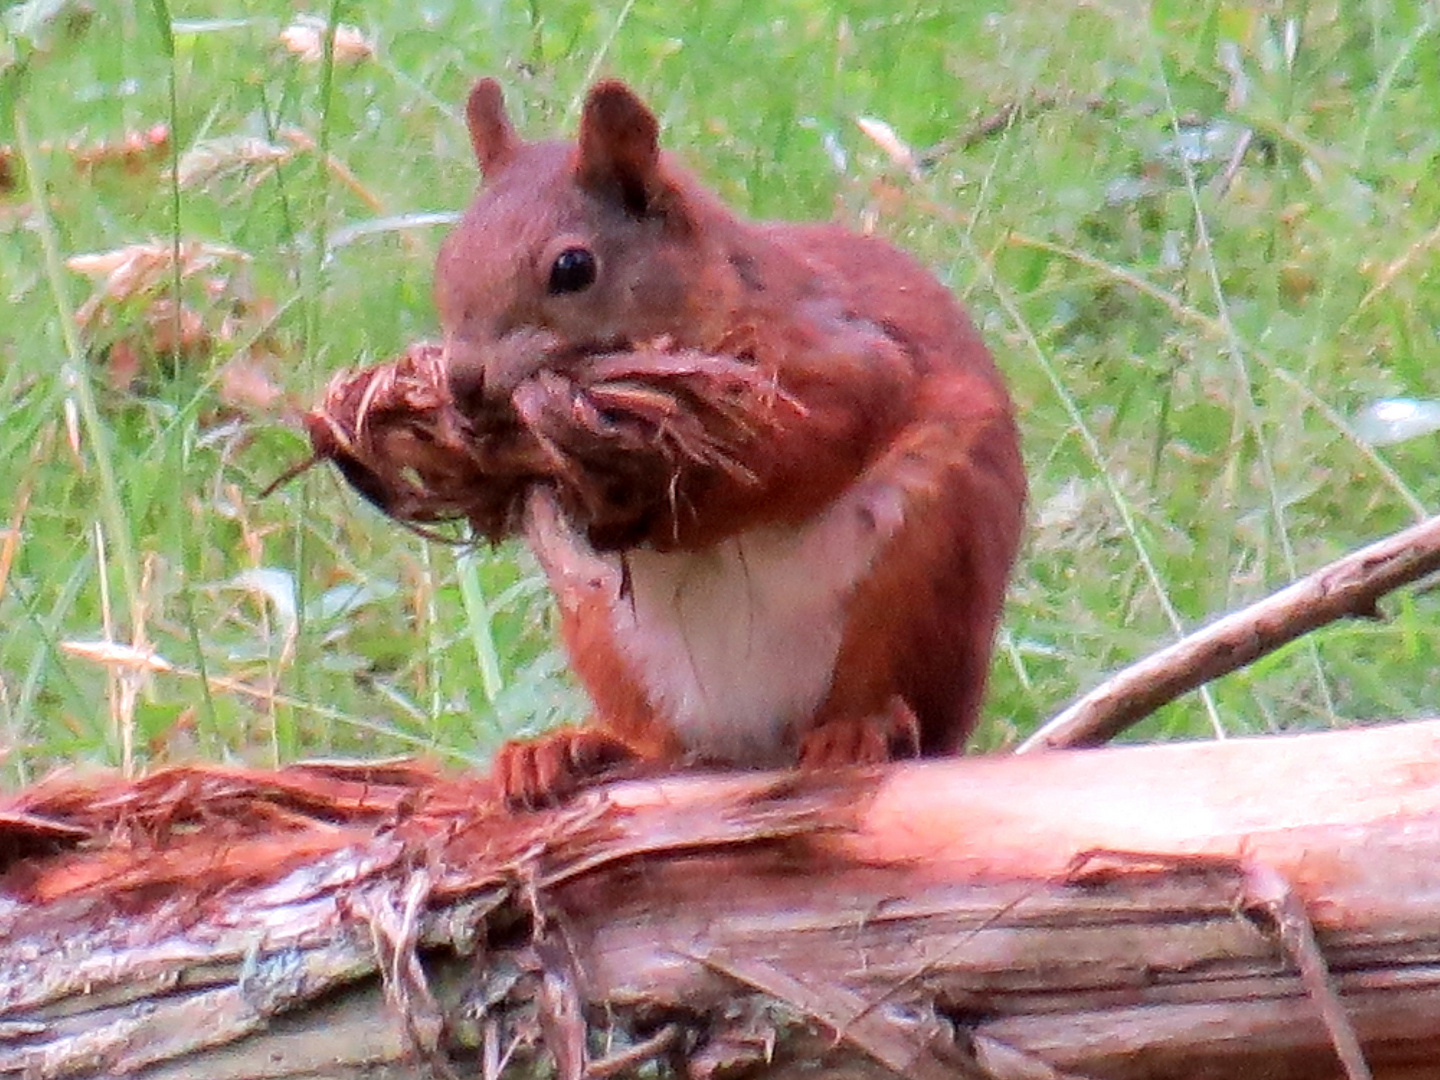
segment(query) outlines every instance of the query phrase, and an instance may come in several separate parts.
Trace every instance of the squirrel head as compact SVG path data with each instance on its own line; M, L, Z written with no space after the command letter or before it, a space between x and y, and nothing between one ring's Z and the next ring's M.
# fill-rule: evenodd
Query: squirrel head
M499 83L489 78L476 83L465 107L469 136L485 183L441 249L435 275L435 298L444 333L453 390L459 400L502 396L532 372L660 339L682 346L704 348L723 336L741 279L729 261L730 241L741 227L725 208L659 150L657 118L625 84L611 80L597 83L587 94L576 142L528 142L518 137L506 112Z

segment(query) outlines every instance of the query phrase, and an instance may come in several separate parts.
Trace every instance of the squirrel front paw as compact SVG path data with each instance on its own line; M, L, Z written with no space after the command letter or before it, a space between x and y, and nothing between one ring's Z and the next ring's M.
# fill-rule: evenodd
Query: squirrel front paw
M904 700L896 695L881 712L867 716L825 720L809 731L801 740L798 761L801 769L826 769L860 765L871 765L919 757L920 730L917 716Z
M636 755L629 746L605 732L582 728L565 728L528 740L510 741L501 746L492 763L492 777L501 800L511 810L530 810L558 804L618 766L634 760Z

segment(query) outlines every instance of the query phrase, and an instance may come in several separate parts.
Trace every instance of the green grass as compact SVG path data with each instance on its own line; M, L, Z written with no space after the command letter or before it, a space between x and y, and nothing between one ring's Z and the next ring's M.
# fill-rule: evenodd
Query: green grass
M553 617L532 563L516 548L466 554L427 544L383 520L322 469L261 501L256 493L306 449L279 409L236 408L223 373L235 359L263 355L290 401L309 404L334 370L387 357L435 330L428 280L443 229L420 216L463 207L476 182L458 107L477 73L502 75L517 125L533 134L571 130L589 76L622 74L654 104L673 146L736 207L754 215L869 223L920 255L964 297L1011 379L1021 416L1033 490L1029 544L1013 592L983 744L1010 741L1121 664L1440 504L1440 444L1434 436L1374 450L1348 431L1347 418L1380 396L1438 397L1440 28L1431 5L1363 3L1037 4L593 3L329 5L377 44L375 57L352 64L302 63L276 43L292 4L122 3L8 5L0 54L0 139L16 188L0 198L0 757L6 783L21 783L58 764L426 751L481 762L499 738L583 712L553 649ZM1433 712L1440 601L1426 592L1389 603L1389 621L1333 627L1160 712L1135 738L1334 725ZM209 274L157 283L156 296L178 289L211 325L217 347L174 364L148 360L129 390L110 388L107 368L145 313L134 300L81 334L72 319L94 287L64 260L144 242L224 246ZM177 158L231 154L231 166L181 188L161 166L80 168L65 143L111 140L168 123ZM106 639L151 647L175 669L150 674L127 703L124 670L64 646ZM919 177L907 177L854 124L879 117L928 158ZM240 136L289 148L280 164L233 165ZM1005 107L1012 122L972 141L959 137ZM1251 149L1227 178L1231 145L1247 131Z

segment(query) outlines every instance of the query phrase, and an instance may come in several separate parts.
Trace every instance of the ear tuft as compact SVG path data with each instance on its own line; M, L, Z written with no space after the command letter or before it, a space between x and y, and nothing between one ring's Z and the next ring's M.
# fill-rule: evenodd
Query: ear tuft
M492 78L485 78L477 82L472 89L466 102L466 121L473 149L482 174L490 178L509 161L518 145L518 141L505 110L502 90L498 81Z
M663 186L659 168L659 124L653 113L627 85L617 80L605 80L594 85L587 96L580 124L577 178L581 186L600 196L618 199L633 215L642 216L650 211Z

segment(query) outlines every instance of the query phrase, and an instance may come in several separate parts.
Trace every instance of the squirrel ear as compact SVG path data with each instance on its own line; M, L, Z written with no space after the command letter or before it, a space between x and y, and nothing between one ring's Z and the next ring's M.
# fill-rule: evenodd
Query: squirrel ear
M482 174L490 177L507 163L518 145L518 141L505 110L502 90L497 80L487 77L477 82L472 89L466 102L466 121L473 149Z
M586 99L580 125L577 176L580 185L593 193L618 200L633 214L642 216L654 210L654 203L665 188L660 176L658 139L659 123L653 113L622 81L606 80L593 85Z

